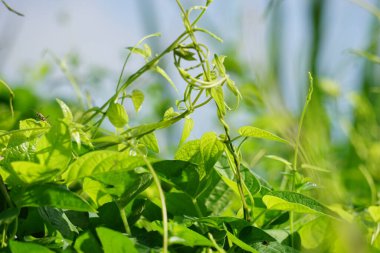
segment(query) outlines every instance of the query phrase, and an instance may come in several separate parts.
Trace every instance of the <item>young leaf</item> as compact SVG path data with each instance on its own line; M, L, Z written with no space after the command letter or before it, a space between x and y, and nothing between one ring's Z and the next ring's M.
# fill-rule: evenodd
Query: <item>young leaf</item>
M138 90L133 90L131 96L132 101L136 112L138 112L141 108L141 106L144 100L144 93L142 91Z
M216 87L212 88L211 89L211 95L213 98L216 104L221 115L224 116L226 113L226 108L224 100L224 97L223 88L219 86Z
M33 253L54 253L54 252L43 246L38 244L27 242L22 242L11 240L9 243L10 249L12 253L26 253L24 252Z
M260 253L257 250L252 247L241 240L237 237L231 233L226 229L225 228L225 232L227 233L228 240L229 240L236 245L242 249L248 252L255 253Z
M138 252L134 246L134 244L128 237L124 235L119 232L114 231L108 228L103 227L99 227L95 229L103 247L104 253L123 253L127 252L132 253L138 253Z
M176 92L177 94L178 92L178 90L174 83L167 73L161 68L158 66L155 67L156 72L160 74L160 75L166 79Z
M47 206L65 209L80 211L85 211L94 212L93 208L85 201L80 197L74 193L61 186L53 184L39 184L37 185L32 185L28 187L20 189L16 189L12 190L10 194L13 200L17 207L36 207Z
M180 145L186 141L186 140L189 136L194 126L194 122L193 119L189 118L185 118L185 120L181 137L179 145Z
M159 153L159 147L156 136L155 136L154 132L151 132L151 133L144 135L140 138L140 142L144 145L149 149L156 153Z
M264 196L263 199L264 204L266 205L268 209L275 210L292 211L300 213L319 214L326 215L332 217L338 218L339 216L331 210L326 207L315 200L299 193L293 192L279 191L271 192Z
M60 107L64 117L63 119L68 122L72 122L73 120L73 116L71 111L69 107L61 100L57 98L56 100L58 103Z
M128 115L125 109L121 104L117 103L111 103L109 106L109 107L106 114L107 114L108 118L112 124L113 125L117 128L121 128L125 126L128 122L129 120Z
M205 133L202 137L200 141L200 152L202 156L204 167L207 173L213 167L220 157L224 150L224 146L222 142L220 141L215 133L211 132L207 133Z
M268 131L258 128L250 126L242 126L238 131L241 136L248 137L260 138L269 140L276 141L288 144L290 143L286 140Z

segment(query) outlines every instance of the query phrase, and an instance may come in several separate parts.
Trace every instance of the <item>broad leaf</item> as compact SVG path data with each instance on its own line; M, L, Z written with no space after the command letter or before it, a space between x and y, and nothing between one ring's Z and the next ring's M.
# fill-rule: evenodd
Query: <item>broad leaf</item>
M258 128L250 126L244 126L240 128L239 129L238 131L241 136L248 137L260 138L269 140L276 141L284 143L290 143L288 141L268 131Z
M134 246L134 243L126 236L120 233L107 228L101 227L99 227L95 229L103 247L104 253L126 253L124 252L132 253L136 253L138 252Z
M11 171L12 176L13 176L19 179L22 183L26 184L30 184L40 182L45 182L49 181L54 178L54 177L58 172L59 174L59 169L51 169L44 165L26 161L17 161L11 163L12 170Z
M26 253L24 252L33 253L54 253L54 251L52 251L45 247L38 244L27 242L23 242L15 241L11 240L9 243L10 249L12 253Z
M129 171L141 166L145 165L144 160L137 156L131 156L126 153L122 153L114 151L103 150L101 151L96 151L88 153L83 156L79 157L76 161L71 164L68 169L61 177L67 182L68 182L91 176L95 177L111 171Z
M54 228L58 230L65 238L73 239L75 235L79 233L77 229L71 222L63 211L60 209L53 208L49 207L42 207L38 209L38 211L43 220L48 224L49 224Z
M121 128L123 127L128 123L129 119L128 115L123 105L116 103L111 103L106 113L108 118L112 124L114 126L117 128Z
M7 209L1 212L0 213L0 226L4 224L8 224L8 225L12 223L18 216L20 212L20 209L18 208L13 207L8 209Z
M317 201L311 198L306 196L299 193L293 192L277 191L279 192L271 192L263 197L263 201L269 210L270 209L275 210L292 211L300 213L319 214L327 215L333 217L339 217L335 213Z
M374 221L375 222L379 223L380 221L380 206L370 206L368 209L368 211L370 215Z
M32 185L28 187L20 189L15 189L10 192L12 199L17 207L36 207L47 206L65 209L80 211L85 211L94 212L93 208L85 201L80 197L74 193L61 186L53 184L40 184L36 185Z

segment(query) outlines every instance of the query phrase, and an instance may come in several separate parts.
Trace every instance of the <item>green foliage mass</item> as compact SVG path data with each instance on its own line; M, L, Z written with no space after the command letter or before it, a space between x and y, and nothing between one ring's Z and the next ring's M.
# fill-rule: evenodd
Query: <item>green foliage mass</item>
M1 92L10 96L2 97L1 110L7 117L0 116L0 184L0 252L261 252L378 252L380 248L379 166L380 162L378 111L368 97L359 93L352 97L355 120L347 124L348 148L341 152L350 163L322 155L334 147L324 139L323 131L327 126L317 122L319 115L327 115L323 108L315 112L314 95L317 102L323 94L318 86L313 95L313 89L318 82L309 75L309 89L301 116L288 119L266 115L278 127L258 121L254 125L238 126L238 131L228 123L230 97L243 101L243 109L265 103L255 85L240 87L246 91L242 94L228 72L230 64L225 56L210 53L207 46L198 41L198 35L202 33L219 40L217 36L197 25L212 1L208 1L202 6L194 6L186 11L178 0L185 30L161 53L153 54L151 48L142 42L158 34L149 35L132 47L126 61L134 54L145 59L145 64L136 72L124 78L124 68L114 94L101 106L69 105L58 98L52 107L56 112L48 118L39 113L37 117L32 117L19 105L14 108L13 103L22 92L12 90L7 83L1 80ZM175 84L160 64L163 57L169 54L173 56L175 67L185 86L183 98L175 103L177 108L167 107L160 121L134 125L126 110L139 112L147 96L143 91L131 86L138 85L138 78L150 71L160 75L177 90ZM222 132L205 132L200 139L187 140L195 123L191 117L194 112L202 109L208 104L212 104ZM160 147L155 132L170 127L183 120L183 131L171 159L163 159L160 152L169 147ZM113 133L105 129L107 120L115 127ZM336 169L335 161L339 161L340 169ZM276 134L263 128L275 129ZM129 99L133 108L127 108ZM249 99L241 94L253 95ZM78 98L83 98L79 88ZM29 93L29 98L38 99Z

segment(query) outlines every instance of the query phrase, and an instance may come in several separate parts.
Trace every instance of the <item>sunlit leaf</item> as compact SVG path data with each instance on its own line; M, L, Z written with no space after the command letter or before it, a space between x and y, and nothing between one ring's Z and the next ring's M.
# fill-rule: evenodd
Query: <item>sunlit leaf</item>
M189 118L185 118L183 129L179 145L180 145L186 141L186 140L189 136L194 126L194 122L193 119Z
M154 133L155 132L151 132L151 133L144 135L140 138L140 142L144 145L149 149L156 153L159 153L159 147L157 139Z
M311 198L306 196L299 193L293 192L277 191L279 192L271 192L264 196L263 199L264 204L266 205L268 209L275 210L292 211L300 213L318 214L327 215L333 217L339 217L335 213L317 201Z
M370 206L369 208L368 206L368 211L371 217L375 222L379 223L380 221L380 206Z
M110 121L112 124L113 125L118 128L122 128L123 127L128 123L129 119L128 115L125 109L122 104L116 103L111 103L107 111L107 116Z
M54 252L43 246L38 244L27 242L22 242L11 240L9 243L11 252L14 253L26 253L24 252L33 253L54 253Z
M61 177L68 182L80 179L84 177L100 175L112 171L127 171L132 170L137 167L145 165L144 160L137 156L131 156L126 153L122 153L114 151L100 150L102 151L94 151L86 154L80 157L74 162L73 162Z
M132 101L136 112L140 111L142 104L144 100L144 93L142 91L138 90L133 90L131 96Z
M276 141L284 143L290 143L288 141L268 131L258 128L250 126L244 126L240 128L239 129L238 131L241 136L248 137L260 138L269 140Z
M68 122L72 122L73 120L73 116L71 111L69 107L61 100L57 98L56 100L58 103L60 107L64 117L63 119L67 121Z
M119 232L114 231L108 228L102 227L97 227L96 230L98 236L101 242L104 252L105 253L126 253L124 252L132 253L136 253L138 252L134 246L134 244L128 237L124 235Z

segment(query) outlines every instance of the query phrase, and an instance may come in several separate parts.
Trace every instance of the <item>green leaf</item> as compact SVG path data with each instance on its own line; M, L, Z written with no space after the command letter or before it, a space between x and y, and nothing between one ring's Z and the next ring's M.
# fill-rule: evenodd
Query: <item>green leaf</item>
M158 66L155 67L156 72L160 74L160 75L166 79L176 92L178 93L178 90L174 83L169 76L163 69Z
M224 147L223 143L219 140L216 134L212 132L208 132L210 133L205 133L202 137L200 141L200 153L201 153L206 173L211 169L212 169L215 164L216 163L223 152L224 151Z
M157 139L154 133L155 132L151 132L151 133L144 135L139 139L141 143L147 147L149 149L156 153L159 153L159 147Z
M380 206L370 206L369 208L368 206L368 211L371 217L374 221L375 222L380 223Z
M276 141L288 144L290 143L286 140L268 131L258 128L250 126L242 126L238 131L241 136L248 137L260 138L269 140Z
M231 233L226 229L225 228L225 232L227 233L228 240L229 240L236 245L242 249L248 252L256 253L260 253L257 250L252 247L241 240L237 237Z
M211 91L211 96L212 96L216 104L221 115L224 116L226 113L226 108L224 98L223 88L219 86L213 88L211 88L210 93Z
M101 253L103 252L99 243L95 236L89 231L86 231L86 232L80 235L75 241L74 247L77 253L87 253L89 252L94 253Z
M104 253L126 253L124 252L133 253L138 253L138 252L134 246L134 243L126 236L120 233L107 228L101 227L97 227L96 231L103 247Z
M219 56L215 54L214 53L214 57L213 62L218 70L218 72L219 72L221 76L225 76L226 75L226 71L225 67L223 63L224 63L224 58L225 60L226 56Z
M174 54L179 57L188 61L193 61L197 59L194 57L195 53L190 51L189 50L189 49L179 46L174 50Z
M61 186L53 184L40 184L36 185L32 185L21 189L13 189L10 193L12 199L17 207L38 207L47 206L65 209L80 211L85 211L94 212L93 208L85 201L81 197Z
M33 253L54 253L54 251L52 251L45 247L38 244L27 242L22 242L11 240L9 242L10 249L12 253L26 253L24 252Z
M17 181L21 180L22 184L31 184L39 182L44 182L51 181L54 177L60 171L57 169L51 169L44 165L26 161L17 161L11 163L12 170L11 171L12 176L17 177Z
M173 222L171 222L170 224L169 222L170 235L169 240L169 244L179 244L191 247L200 246L212 247L213 245L211 241L202 235L184 226L184 225Z
M71 111L69 107L61 100L57 98L56 100L58 103L60 107L64 117L63 119L68 122L72 122L73 120L73 116Z
M36 144L36 150L37 156L39 163L44 165L52 170L57 170L62 171L67 168L68 165L71 160L72 151L71 148L71 135L67 125L61 122L52 126L49 132L42 137Z
M323 243L325 239L329 238L329 233L326 233L326 231L329 231L331 227L331 220L330 220L325 216L320 216L313 220L304 224L303 225L298 231L300 235L302 243L302 247L306 248L307 249L312 249L316 248Z
M144 93L142 91L138 90L133 90L131 96L132 101L136 112L140 111L142 104L144 100Z
M181 190L187 193L191 196L195 196L198 190L199 182L199 176L198 167L194 164L189 162L177 160L166 160L164 161L160 161L152 164L155 170L163 180L170 184L174 185L178 190Z
M12 223L18 216L20 212L20 210L21 209L12 207L12 208L7 209L1 212L0 215L0 226L4 224L8 224L8 225Z
M185 118L183 129L181 137L179 144L180 145L186 141L186 140L189 136L194 126L194 122L193 119L189 118Z
M116 103L110 103L109 107L106 114L108 118L112 124L114 126L117 128L121 128L125 126L128 123L129 119L128 115L125 109L122 104Z
M38 211L41 217L46 223L51 225L51 226L59 231L64 237L69 239L73 239L75 235L79 233L77 229L71 222L66 215L61 209L58 209L50 207L42 207L38 209Z
M293 211L298 213L319 214L326 215L332 217L338 218L339 216L335 213L317 201L311 198L296 192L276 191L278 192L271 192L264 196L263 197L263 201L267 208L273 210Z
M95 177L102 174L107 173L111 171L129 171L141 166L145 165L145 161L138 156L131 156L126 153L122 153L114 151L102 150L100 151L94 151L86 154L80 157L74 162L70 165L67 171L62 174L62 178L67 182L78 180L82 178L91 176Z

